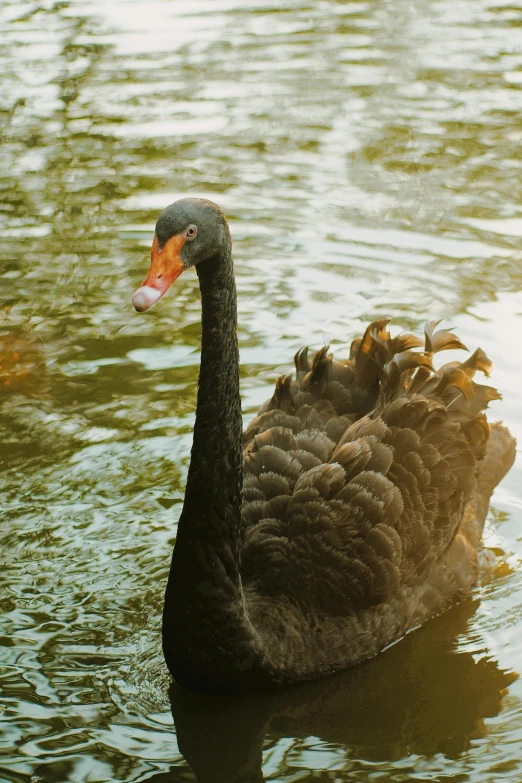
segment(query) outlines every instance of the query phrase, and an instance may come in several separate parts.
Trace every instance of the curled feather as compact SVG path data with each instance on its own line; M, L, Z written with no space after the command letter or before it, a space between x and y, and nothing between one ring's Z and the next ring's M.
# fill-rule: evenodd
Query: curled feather
M454 386L461 392L468 403L472 400L474 393L472 381L466 373L458 367L447 366L441 369L443 370L439 381L434 390L434 394L440 395L448 385Z
M452 329L442 329L435 331L436 327L442 321L438 320L426 322L424 329L425 337L425 351L428 353L435 353L443 350L456 349L468 350L456 335L454 335Z
M386 329L389 319L383 319L373 322L368 326L357 348L355 359L355 368L361 387L370 386L377 383L382 374L382 361L379 361L378 352L378 347L385 341Z
M473 377L476 371L478 370L484 373L488 378L492 369L492 363L482 349L477 348L473 354L464 362L460 364L460 369L467 373L469 377Z
M414 348L424 346L424 340L416 335L409 333L402 333L393 338L390 339L390 350L393 355L404 353L406 351L410 351Z
M310 389L316 388L320 385L324 384L329 378L331 374L332 355L328 354L329 346L327 345L316 352L313 361L312 368L309 379L309 385Z
M308 347L304 347L295 354L294 359L294 363L296 368L297 378L301 378L305 374L310 371L310 363L308 357Z
M293 413L295 409L294 407L292 389L292 375L282 375L277 379L274 393L267 408L268 411L279 409L287 413Z
M402 373L408 370L424 367L433 372L434 369L429 356L423 353L416 353L410 350L407 350L394 355L394 360L400 372Z

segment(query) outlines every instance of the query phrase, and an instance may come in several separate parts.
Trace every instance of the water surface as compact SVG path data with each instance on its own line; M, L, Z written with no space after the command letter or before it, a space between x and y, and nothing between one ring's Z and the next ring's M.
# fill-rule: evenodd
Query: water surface
M224 701L193 697L169 688L158 637L162 595L183 494L191 438L199 356L199 300L196 277L189 272L147 316L134 313L129 298L146 273L153 226L159 210L181 195L208 196L225 208L233 233L238 285L243 406L248 420L299 347L328 343L341 354L369 318L392 316L398 328L419 327L426 318L447 317L470 347L480 344L496 362L493 381L505 395L492 409L522 439L520 404L522 309L522 50L522 8L493 0L371 0L367 2L239 0L110 0L5 0L0 10L0 190L0 423L1 497L0 648L2 676L0 779L15 782L198 781L517 781L522 779L522 685L521 460L494 495L485 535L499 561L471 598L374 660L334 680L270 696Z

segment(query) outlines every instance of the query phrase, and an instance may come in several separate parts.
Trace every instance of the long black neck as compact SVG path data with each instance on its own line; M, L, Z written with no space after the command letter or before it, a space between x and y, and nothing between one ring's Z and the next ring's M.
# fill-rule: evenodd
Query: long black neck
M168 667L179 683L191 689L220 689L220 683L239 677L237 669L252 668L256 644L246 611L239 568L239 536L243 474L241 406L239 388L239 357L237 335L237 304L231 252L227 251L197 266L202 302L202 349L194 437L184 505L180 520L166 595L163 622L163 645Z
M229 252L224 257L210 260L198 269L202 304L202 349L194 436L183 515L190 517L190 524L203 513L205 521L199 534L210 538L215 546L221 546L217 536L226 538L234 556L227 568L227 575L236 582L238 576L237 557L237 535L239 523L243 477L242 442L242 422L239 383L239 357L237 333L237 308L235 283L231 256Z

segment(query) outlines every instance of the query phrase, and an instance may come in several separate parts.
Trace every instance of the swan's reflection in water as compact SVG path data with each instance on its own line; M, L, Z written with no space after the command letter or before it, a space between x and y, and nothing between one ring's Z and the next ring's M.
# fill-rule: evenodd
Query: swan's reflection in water
M282 738L303 738L312 736L343 750L350 765L353 759L395 760L414 753L429 756L438 752L453 757L465 752L471 740L486 734L484 719L499 714L507 687L518 675L500 670L495 662L478 653L456 651L457 637L463 633L479 602L469 599L405 639L372 661L330 679L272 693L237 697L211 697L188 693L175 686L171 688L170 696L180 750L190 764L199 783L257 783L264 780L262 770L262 748L268 742L273 744ZM156 783L186 779L179 768L153 778Z

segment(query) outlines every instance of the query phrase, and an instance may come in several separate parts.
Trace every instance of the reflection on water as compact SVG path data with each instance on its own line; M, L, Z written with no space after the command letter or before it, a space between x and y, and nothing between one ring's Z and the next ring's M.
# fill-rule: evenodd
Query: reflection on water
M181 748L202 780L289 780L517 779L521 777L522 691L510 672L522 671L520 461L496 494L485 537L501 558L472 601L441 617L370 664L333 681L271 696L224 704L173 692L174 731L158 637L162 594L184 486L194 409L199 345L199 300L195 277L188 274L147 318L133 313L129 298L143 276L154 222L159 210L180 195L208 196L221 204L231 219L238 281L244 412L250 417L300 346L328 342L341 351L367 319L391 315L400 328L418 326L426 317L449 316L470 347L479 344L495 359L495 381L506 397L494 410L521 439L519 347L522 313L522 159L522 56L519 43L522 10L496 0L371 0L367 2L240 0L135 0L6 1L0 8L0 124L3 132L0 159L0 455L2 492L0 538L1 778L12 781L194 780Z
M455 651L456 636L464 631L474 608L471 599L451 611L445 619L438 618L420 633L412 634L370 663L323 682L305 685L267 695L229 699L190 694L173 685L170 692L175 725L180 749L193 768L200 783L224 783L231 780L243 783L255 783L264 779L262 773L263 757L269 769L278 744L288 745L278 761L282 773L289 774L302 766L301 750L317 755L329 770L357 771L359 780L370 779L371 762L394 761L403 774L415 772L414 757L440 755L454 760L468 750L472 740L487 736L484 718L496 716L502 705L502 699L515 676L499 670L495 662L485 657L475 660L472 653ZM175 773L172 778L151 778L155 780L176 780Z

